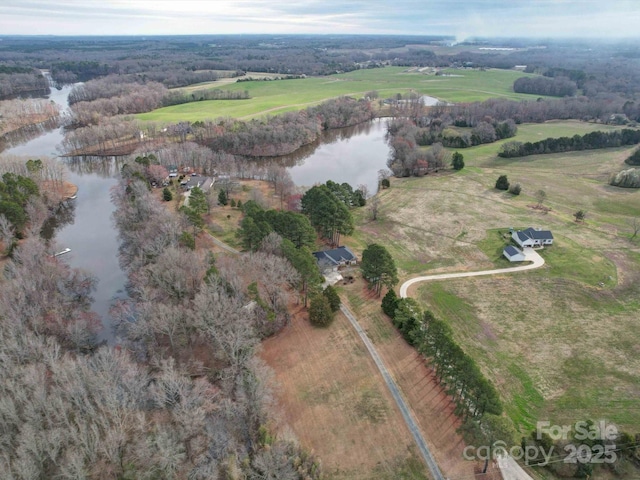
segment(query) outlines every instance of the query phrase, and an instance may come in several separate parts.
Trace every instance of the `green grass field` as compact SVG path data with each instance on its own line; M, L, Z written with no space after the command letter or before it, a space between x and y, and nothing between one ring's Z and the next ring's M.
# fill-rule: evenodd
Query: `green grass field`
M500 390L507 413L525 434L540 420L569 424L586 418L607 419L634 433L640 431L640 412L636 402L640 380L637 319L640 288L640 242L630 242L632 218L640 216L640 190L619 189L607 186L609 175L624 168L624 160L634 148L621 148L506 159L497 158L499 143L460 150L465 159L465 169L421 178L393 179L391 188L380 192L380 219L372 223L364 211L358 213L358 224L353 244L360 249L373 242L385 245L397 261L402 281L419 274L498 268L512 266L500 254L507 242L509 227L539 227L552 229L556 244L540 252L547 262L540 270L505 275L423 284L415 291L419 302L452 325L457 340L477 361ZM540 125L520 125L516 140L523 141L585 133L614 127L576 122L551 122ZM496 178L503 173L523 187L520 197L493 189ZM552 209L546 214L532 208L536 203L534 193L541 188L548 194L544 204ZM575 223L573 213L581 208L588 212L585 223Z
M415 92L432 96L447 102L462 102L479 101L497 97L513 99L537 99L534 95L517 94L512 91L513 81L527 75L517 71L503 70L445 70L446 76L429 75L415 71L407 72L405 68L389 67L382 69L370 69L323 77L311 77L304 79L231 83L224 82L220 84L213 83L200 85L199 88L218 88L235 91L248 91L252 98L245 100L222 100L197 102L163 108L136 116L142 120L165 122L193 121L226 117L250 117L302 109L328 99L345 95L361 97L367 92L377 90L383 99L399 93Z

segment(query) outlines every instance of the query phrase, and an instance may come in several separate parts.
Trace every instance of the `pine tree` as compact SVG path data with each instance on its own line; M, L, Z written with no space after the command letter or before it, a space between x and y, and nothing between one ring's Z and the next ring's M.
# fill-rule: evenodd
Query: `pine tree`
M508 190L510 185L508 179L506 175L501 175L497 180L495 186L496 189L501 190Z
M223 206L226 206L228 202L227 194L226 194L225 190L220 190L219 194L218 195L218 203Z
M340 309L341 301L336 290L332 285L328 285L323 292L323 294L327 299L329 303L332 312L336 312Z
M319 327L327 327L332 323L334 315L328 300L324 295L315 295L311 300L309 310L309 319L312 325Z
M463 169L465 165L463 155L456 151L453 155L452 158L452 166L454 170L459 170Z

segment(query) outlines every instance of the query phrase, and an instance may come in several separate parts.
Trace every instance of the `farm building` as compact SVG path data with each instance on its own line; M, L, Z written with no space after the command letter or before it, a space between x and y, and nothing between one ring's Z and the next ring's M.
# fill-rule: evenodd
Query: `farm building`
M513 240L521 247L537 247L547 245L552 245L554 239L551 231L534 229L530 227L525 230L519 231L513 231L512 236Z
M516 262L525 261L526 257L524 253L516 247L510 245L505 247L503 251L503 255L511 262Z
M349 265L354 265L357 263L357 259L354 253L346 246L342 246L335 249L313 252L313 254L317 261L321 271L333 270L337 270L338 267Z

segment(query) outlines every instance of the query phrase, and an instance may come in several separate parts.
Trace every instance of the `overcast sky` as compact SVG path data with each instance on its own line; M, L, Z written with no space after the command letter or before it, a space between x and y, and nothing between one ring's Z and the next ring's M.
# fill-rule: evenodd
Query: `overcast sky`
M597 37L638 37L640 25L640 0L0 0L0 34L110 35L276 33L408 34L455 35L461 40L470 36Z

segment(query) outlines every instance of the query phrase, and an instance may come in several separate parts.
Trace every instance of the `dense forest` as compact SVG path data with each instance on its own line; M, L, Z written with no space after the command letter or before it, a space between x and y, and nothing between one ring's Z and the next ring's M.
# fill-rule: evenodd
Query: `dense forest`
M129 298L112 307L121 338L118 349L98 345L99 318L89 309L96 280L48 253L51 247L37 234L47 215L30 215L28 238L15 247L5 266L0 295L0 352L2 356L0 422L2 434L1 472L8 478L251 478L313 479L321 475L318 462L288 439L277 439L269 429L270 373L254 354L260 339L277 331L289 321L286 306L292 285L297 284L297 273L286 260L264 252L217 264L213 258L192 250L182 242L188 223L183 216L168 212L133 175L134 169L124 169L120 185L112 193L118 207L115 219L122 239L121 262L129 273ZM34 182L4 174L2 197L28 203L28 197L18 197L19 190L38 193Z

